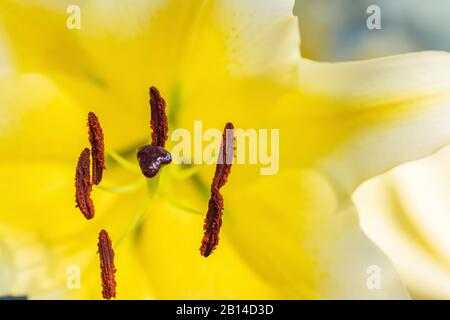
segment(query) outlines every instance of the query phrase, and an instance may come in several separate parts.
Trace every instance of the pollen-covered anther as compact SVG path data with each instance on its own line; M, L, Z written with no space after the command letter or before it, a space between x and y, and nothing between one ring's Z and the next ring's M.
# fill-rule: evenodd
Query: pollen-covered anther
M93 202L90 196L92 189L92 185L90 179L90 150L86 147L81 153L79 157L76 169L75 182L76 193L75 195L76 203L76 207L78 207L82 213L88 220L93 218L95 212Z
M93 112L89 112L88 117L89 141L91 146L92 162L92 183L97 185L101 182L103 174L103 170L107 168L105 166L104 143L104 138L103 131L100 125L99 119Z
M223 198L220 192L220 188L224 186L228 179L234 158L234 128L232 123L227 123L224 130L214 177L210 188L211 196L208 205L208 209L204 223L204 234L200 250L201 254L205 257L208 257L217 246L219 242L219 235L222 224L222 218L224 206Z
M150 124L152 131L152 145L161 147L165 148L165 143L168 138L168 124L167 117L165 109L166 108L166 104L165 100L161 97L160 93L156 87L151 87L149 91L150 97L151 116L151 120Z
M103 298L109 300L116 297L116 285L115 276L116 270L114 262L114 253L111 240L108 234L105 230L101 230L99 234L98 243L98 251L100 258L100 263L102 286L102 294Z
M162 165L166 165L171 163L172 159L171 155L164 147L168 137L168 123L165 109L166 105L165 101L161 96L159 92L155 87L150 87L150 96L151 118L150 124L152 131L151 137L152 139L152 144L143 146L139 149L137 155L138 161L142 172L146 177L151 178L157 175Z

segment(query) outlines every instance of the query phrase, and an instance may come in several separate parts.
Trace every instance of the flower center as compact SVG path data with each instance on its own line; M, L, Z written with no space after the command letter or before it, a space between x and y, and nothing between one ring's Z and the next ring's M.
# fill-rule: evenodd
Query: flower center
M88 116L89 138L91 149L85 148L80 155L76 169L76 204L87 219L92 219L94 215L94 206L90 195L92 191L92 184L96 184L99 189L110 192L129 192L136 191L146 184L149 192L142 206L135 214L128 227L115 243L114 249L120 244L126 236L140 225L147 211L149 200L159 192L161 183L161 174L157 175L162 167L172 162L172 156L165 148L165 144L168 138L168 123L165 109L167 104L155 87L150 87L150 95L151 119L150 123L152 144L141 146L137 153L139 168L133 163L113 151L108 152L109 156L122 166L134 172L139 171L148 179L140 178L137 182L127 186L115 187L107 187L100 185L105 167L105 151L102 130L98 119L94 113L90 112ZM204 223L204 233L201 243L200 252L204 257L208 257L218 245L224 206L224 202L220 190L227 181L234 158L234 125L228 122L224 129L215 172L210 189L210 199L208 205L208 209ZM102 294L105 299L110 299L116 295L116 289L114 258L114 254L112 242L106 230L101 230L99 234L98 251L100 258L100 265L103 290ZM188 212L201 213L179 204L169 193L165 193L165 198L177 207ZM196 170L184 170L189 172L184 179L196 174ZM90 174L90 156L92 156L92 178Z

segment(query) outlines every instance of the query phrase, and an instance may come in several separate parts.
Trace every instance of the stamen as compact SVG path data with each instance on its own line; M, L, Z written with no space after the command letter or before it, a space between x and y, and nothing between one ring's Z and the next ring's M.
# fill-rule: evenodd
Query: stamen
M212 186L216 186L219 190L227 181L228 175L229 175L234 158L234 127L232 123L227 123L224 129L222 139L222 143L220 148L218 160L215 174L213 179Z
M151 86L150 91L151 120L150 124L152 131L152 146L158 146L164 148L166 142L168 138L168 125L167 118L165 110L166 105L165 101L161 96L157 88Z
M92 155L93 168L92 179L92 183L97 185L101 182L102 178L103 170L107 168L105 166L104 143L104 139L103 132L101 127L97 116L93 112L89 112L88 117L89 137L89 141L91 145Z
M92 190L92 185L90 181L90 150L86 147L81 153L77 164L76 171L75 181L76 193L75 197L76 199L76 207L78 207L82 213L88 220L93 218L95 212L94 207L90 194Z
M146 145L140 148L137 154L138 161L142 172L146 177L151 178L157 175L161 166L171 163L172 159L170 154L164 147L168 137L168 124L165 109L166 104L164 99L161 96L159 92L155 87L150 87L150 95L151 117L152 141L151 145Z
M219 155L215 173L211 186L211 196L208 205L208 209L204 224L204 234L200 251L204 257L208 257L216 247L219 241L219 234L222 223L222 217L224 208L222 195L220 193L220 188L224 186L227 181L231 168L234 157L234 129L233 124L227 123L224 129L222 139L222 143L220 147Z
M114 253L111 240L108 234L105 230L101 230L99 234L98 251L100 258L100 262L102 285L103 289L102 292L103 298L109 300L116 296L116 284L115 277L116 269L114 263Z

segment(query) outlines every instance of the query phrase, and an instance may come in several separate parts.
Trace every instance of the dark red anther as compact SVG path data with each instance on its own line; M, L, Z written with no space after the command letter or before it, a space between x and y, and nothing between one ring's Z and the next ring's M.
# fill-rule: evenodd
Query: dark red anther
M222 222L223 208L224 210L223 199L219 189L224 186L227 180L231 170L231 166L234 158L234 129L233 124L227 123L224 130L214 177L210 188L211 196L208 205L208 209L204 224L204 234L200 251L204 257L208 257L217 246L219 241L219 235Z
M94 206L92 200L90 196L92 189L92 185L90 181L90 150L86 147L81 153L77 164L76 171L75 181L76 193L75 197L76 199L76 207L78 207L82 213L88 220L93 218L95 213Z
M232 123L227 123L225 126L222 137L222 142L220 147L218 159L215 173L211 187L216 186L219 190L227 181L228 175L229 175L234 158L234 127Z
M103 170L107 167L105 167L104 144L104 139L103 132L101 127L97 116L93 112L89 112L88 117L89 136L89 140L91 147L93 172L92 173L92 183L97 185L102 181Z
M100 258L101 277L103 290L102 291L103 298L109 300L116 296L116 284L115 277L116 269L114 263L114 252L112 246L111 240L108 234L105 230L101 230L99 234L98 251Z
M150 93L151 118L152 140L152 145L154 146L165 147L165 143L168 138L168 123L166 114L165 109L166 105L165 100L161 97L160 93L157 88L151 87L149 91Z

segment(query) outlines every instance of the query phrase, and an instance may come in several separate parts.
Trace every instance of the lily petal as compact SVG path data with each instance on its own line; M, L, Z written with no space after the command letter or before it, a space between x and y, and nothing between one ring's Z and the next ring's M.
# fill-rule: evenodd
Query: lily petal
M15 77L8 77L0 80L0 179L5 182L0 185L3 196L1 216L1 222L15 227L19 230L28 230L51 239L83 228L85 222L80 216L80 212L75 208L74 195L75 166L80 152L88 144L87 115L52 82L42 75L36 74L26 74ZM97 209L109 202L112 196L104 193L94 192ZM57 229L49 221L59 225Z
M371 243L360 229L356 210L350 202L341 203L328 181L319 173L308 170L285 170L274 176L261 178L242 189L230 191L225 195L228 204L225 209L223 229L233 242L236 250L251 267L256 272L273 286L279 289L285 297L300 299L400 299L408 297L393 267L387 258ZM381 272L381 288L372 290L367 286L370 276L370 266L377 266Z
M286 122L291 118L292 128L284 132L284 150L291 150L295 144L301 149L310 162L315 162L337 181L340 186L349 192L353 191L360 183L400 164L423 157L447 145L450 141L450 54L439 52L422 52L360 62L338 63L321 63L303 60L300 69L300 92L284 102L285 111L281 117ZM287 162L299 159L292 157Z
M278 292L268 285L249 268L236 253L231 245L227 236L221 237L220 249L207 259L201 256L199 250L203 233L203 224L204 216L181 210L173 207L165 201L160 201L149 209L147 220L141 234L142 238L139 251L151 284L156 299L256 299L260 298L273 299L281 298Z
M450 257L449 252L450 240L447 229L450 219L448 210L450 203L447 196L450 189L448 180L450 169L448 162L450 149L448 147L433 156L401 166L381 176L364 183L354 194L354 198L361 214L361 220L363 228L375 243L380 246L392 260L405 282L413 297L429 299L448 299L450 295Z
M86 135L86 116L84 112L55 86L48 78L38 74L25 74L25 75L10 77L0 80L0 159L1 163L16 161L22 162L43 161L68 161L73 162L83 147Z
M0 239L0 296L11 295L12 293L13 285L16 279L16 272L14 262L13 254L10 249L6 242L2 239Z
M32 10L18 1L7 0L3 6L4 24L15 52L22 67L28 70L38 70L50 76L81 106L106 115L104 123L105 129L110 131L113 146L123 147L128 142L136 143L146 135L148 111L146 107L148 103L147 88L155 84L167 98L169 113L178 113L179 109L185 110L181 116L171 115L172 120L182 118L184 123L192 124L192 119L216 119L219 124L230 120L229 110L253 113L274 104L257 96L262 92L266 92L268 87L264 80L279 83L290 83L298 77L299 47L300 42L296 18L292 13L294 0L270 1L188 1L184 0L136 1L131 4L122 0L96 1L72 1L80 6L82 15L82 25L80 30L68 30L65 24L67 17L63 3L49 7L45 2ZM21 21L31 21L38 34L16 33L18 16L22 17ZM253 91L254 102L240 101L241 92ZM32 57L27 57L34 49L36 41L43 42ZM258 77L261 84L247 83L248 77ZM125 132L114 130L118 126L128 128ZM220 103L223 107L209 107ZM221 102L220 98L225 98L227 104ZM240 78L239 82L231 82L236 78ZM125 109L128 115L122 118Z

